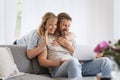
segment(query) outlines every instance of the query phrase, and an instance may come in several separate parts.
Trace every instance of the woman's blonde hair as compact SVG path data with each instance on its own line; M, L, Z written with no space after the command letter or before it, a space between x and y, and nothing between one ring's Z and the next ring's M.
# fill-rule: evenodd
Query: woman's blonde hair
M57 17L54 13L50 12L48 12L42 17L42 21L40 25L39 26L37 31L39 36L44 36L45 34L45 26L48 20L52 18L52 19L56 19L57 21Z

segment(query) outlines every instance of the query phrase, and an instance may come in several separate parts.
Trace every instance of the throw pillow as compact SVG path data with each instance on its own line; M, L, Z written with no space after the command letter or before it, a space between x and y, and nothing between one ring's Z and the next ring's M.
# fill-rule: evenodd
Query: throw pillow
M20 75L20 73L18 69L17 68L16 63L15 65L14 61L10 48L6 47L0 47L0 62L1 60L0 65L0 79L6 79L6 78Z

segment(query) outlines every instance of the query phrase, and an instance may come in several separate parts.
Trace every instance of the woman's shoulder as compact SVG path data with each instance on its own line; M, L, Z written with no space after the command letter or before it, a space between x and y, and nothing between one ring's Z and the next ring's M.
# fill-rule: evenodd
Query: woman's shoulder
M37 34L37 30L35 29L29 32L32 34Z
M32 30L27 34L22 37L25 38L27 40L39 38L37 31L38 30Z
M29 35L39 37L38 33L36 29L32 30L30 33L29 31Z

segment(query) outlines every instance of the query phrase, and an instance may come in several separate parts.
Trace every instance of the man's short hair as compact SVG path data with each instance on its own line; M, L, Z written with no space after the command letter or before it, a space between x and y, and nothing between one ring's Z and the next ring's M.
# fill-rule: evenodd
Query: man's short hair
M72 20L72 19L70 15L64 12L61 13L60 12L57 16L59 21L59 19L65 19L73 21Z

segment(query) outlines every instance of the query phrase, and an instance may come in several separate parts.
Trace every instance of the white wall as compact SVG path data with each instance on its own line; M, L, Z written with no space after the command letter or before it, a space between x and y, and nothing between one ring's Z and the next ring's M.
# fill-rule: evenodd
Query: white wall
M21 28L21 36L25 35L26 34L30 31L37 28L39 24L39 22L41 18L42 17L38 15L38 11L39 13L38 9L38 1L40 0L23 0L22 3L22 15ZM40 6L41 4L42 3L39 4Z
M23 0L22 11L23 9L22 18L22 22L21 27L22 25L21 31L21 35L23 35L27 33L33 29L37 28L41 21L41 17L42 17L44 13L49 11L53 12L57 15L60 12L66 12L70 14L72 16L73 20L71 27L71 31L72 31L76 34L77 38L77 42L80 44L95 44L103 40L113 40L113 36L114 14L114 0ZM0 27L2 30L2 31L0 30L0 38L1 38L0 42L3 43L11 43L13 39L14 35L14 32L16 24L16 16L17 10L16 1L18 0L0 0Z
M3 43L4 43L4 0L1 0L0 3L0 30L1 28L0 33L0 44Z
M17 18L16 20L17 16L17 0L6 0L5 5L5 39L7 44L12 43L14 39L15 30L16 24L16 22Z
M105 40L113 40L113 33L114 19L114 0L97 0L96 3L96 41Z
M22 25L22 33L20 34L24 35L28 31L34 29L35 27L36 29L39 24L44 13L50 11L56 13L54 14L58 14L60 12L66 12L70 14L72 16L73 20L71 27L71 31L73 31L77 36L77 42L80 44L94 44L99 42L103 40L112 40L113 38L113 22L114 0L51 0L35 0L37 1L29 0L23 0L23 8ZM54 3L56 4L53 4Z
M9 44L13 42L13 40L15 32L13 31L15 31L16 21L17 6L17 4L16 0L0 0L0 44Z
M120 0L114 0L114 40L116 40L120 39Z

